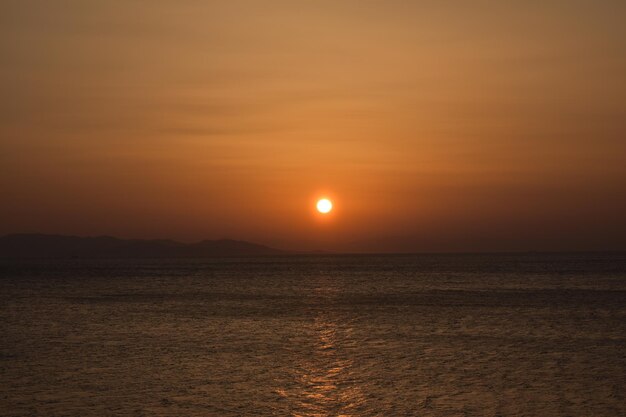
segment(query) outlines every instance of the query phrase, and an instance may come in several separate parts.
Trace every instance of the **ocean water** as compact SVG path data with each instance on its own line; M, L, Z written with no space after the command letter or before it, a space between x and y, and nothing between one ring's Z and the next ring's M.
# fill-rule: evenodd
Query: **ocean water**
M321 256L207 260L0 261L0 416L395 416L626 416L626 254L526 254L512 255Z

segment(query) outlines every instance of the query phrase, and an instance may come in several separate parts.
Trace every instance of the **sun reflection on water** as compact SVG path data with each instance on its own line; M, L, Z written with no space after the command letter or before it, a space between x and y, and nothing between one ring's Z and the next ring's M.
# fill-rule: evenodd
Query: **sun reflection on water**
M365 401L358 382L354 377L354 340L352 336L353 329L351 321L344 318L333 308L324 305L336 298L338 291L332 284L321 278L319 284L314 290L314 295L324 304L316 307L317 314L308 328L302 330L307 331L310 355L303 355L299 363L294 364L294 380L288 389L282 390L292 409L292 417L328 417L332 416L353 417Z

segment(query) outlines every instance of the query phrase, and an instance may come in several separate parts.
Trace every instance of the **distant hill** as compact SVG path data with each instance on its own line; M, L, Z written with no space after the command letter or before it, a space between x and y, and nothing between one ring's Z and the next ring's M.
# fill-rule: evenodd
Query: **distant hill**
M105 236L95 237L83 237L37 234L13 234L0 237L0 258L193 258L216 257L250 257L288 254L288 252L249 242L224 239L220 240L206 240L195 243L187 244L169 240L128 240Z

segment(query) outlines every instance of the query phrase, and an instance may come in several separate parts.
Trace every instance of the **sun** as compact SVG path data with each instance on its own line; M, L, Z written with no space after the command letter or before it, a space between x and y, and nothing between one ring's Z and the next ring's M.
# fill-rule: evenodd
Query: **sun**
M328 199L324 198L318 201L316 206L318 211L319 212L324 214L328 213L332 210L333 206L332 202Z

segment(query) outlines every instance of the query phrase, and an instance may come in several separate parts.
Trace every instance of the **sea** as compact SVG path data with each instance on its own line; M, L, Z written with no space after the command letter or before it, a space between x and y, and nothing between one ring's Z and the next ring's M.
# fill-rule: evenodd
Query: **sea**
M267 258L94 260L0 260L0 415L33 417L184 416L580 416L626 416L626 253L526 253L522 254L471 254L279 256Z

